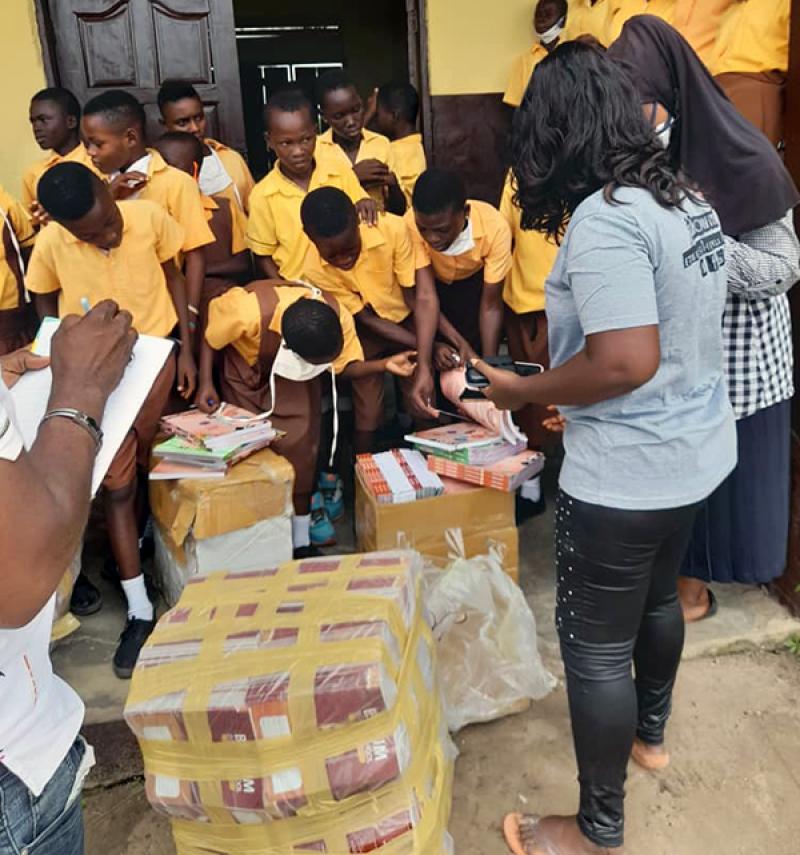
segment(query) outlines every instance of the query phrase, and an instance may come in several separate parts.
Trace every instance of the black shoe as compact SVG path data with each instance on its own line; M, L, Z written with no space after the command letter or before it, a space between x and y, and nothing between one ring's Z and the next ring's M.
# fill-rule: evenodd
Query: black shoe
M515 506L516 523L518 527L528 520L541 515L547 511L546 503L544 495L536 502L525 499L518 493L516 496Z
M70 605L70 610L75 616L84 617L97 613L102 607L103 602L101 593L97 587L93 584L82 571L76 579L71 596Z
M302 560L324 556L324 553L316 546L312 544L304 547L295 548L293 552L293 560Z
M113 658L113 671L119 679L130 679L142 648L157 624L155 620L148 621L134 618L129 618L120 638L120 642Z

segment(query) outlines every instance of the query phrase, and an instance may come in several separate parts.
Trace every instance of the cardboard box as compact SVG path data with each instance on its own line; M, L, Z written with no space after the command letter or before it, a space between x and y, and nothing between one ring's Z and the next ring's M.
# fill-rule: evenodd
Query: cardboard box
M445 495L398 505L379 504L356 475L355 511L357 546L361 552L399 548L413 549L425 556L443 563L458 557L470 558L487 553L493 547L499 548L503 569L517 583L519 578L519 544L515 518L515 499L513 494L477 487L445 478Z

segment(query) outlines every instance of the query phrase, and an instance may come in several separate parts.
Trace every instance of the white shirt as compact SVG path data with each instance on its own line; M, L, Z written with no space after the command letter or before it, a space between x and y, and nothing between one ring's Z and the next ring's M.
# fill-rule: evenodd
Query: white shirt
M49 652L49 646L55 606L55 593L45 606L26 626L19 629L0 629L0 763L15 775L38 797L61 763L78 735L84 717L84 706L77 694L63 681L53 673ZM15 425L13 403L5 385L0 377L0 458L13 461L17 459L23 447L21 437ZM2 569L0 569L0 596L2 596Z

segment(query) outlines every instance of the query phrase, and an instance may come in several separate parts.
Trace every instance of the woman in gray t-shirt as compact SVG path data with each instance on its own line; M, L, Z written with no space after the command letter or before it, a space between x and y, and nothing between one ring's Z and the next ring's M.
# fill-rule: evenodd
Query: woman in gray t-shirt
M609 852L623 844L625 770L631 754L651 766L667 764L664 736L685 631L677 593L677 576L699 504L727 477L736 463L735 424L724 381L721 322L726 296L725 244L716 213L674 173L667 153L645 117L633 84L621 69L593 46L577 42L560 47L537 67L513 129L513 170L523 225L561 239L561 249L546 287L552 370L527 379L477 363L492 381L487 395L500 406L515 409L530 403L558 405L566 419L564 460L556 519L557 623L565 667L581 792L578 817L535 817L512 814L505 821L506 840L517 855Z

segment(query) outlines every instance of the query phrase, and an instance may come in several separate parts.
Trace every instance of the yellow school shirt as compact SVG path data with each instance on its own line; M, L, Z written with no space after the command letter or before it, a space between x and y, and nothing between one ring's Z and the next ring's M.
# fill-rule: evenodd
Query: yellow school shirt
M724 15L738 0L675 0L673 25L688 41L704 63L710 68L713 63L716 52L717 40Z
M255 365L259 355L262 326L261 308L256 294L241 287L235 287L209 302L208 319L205 335L208 344L215 350L221 350L227 346L233 346L249 365ZM354 321L349 311L340 304L339 315L344 342L342 351L333 364L336 373L341 373L350 363L364 360L363 350L356 333ZM277 298L277 306L267 329L280 335L283 315L287 308L301 299L310 298L310 290L304 287L279 286L274 288Z
M405 216L415 254L415 264L417 270L432 266L437 279L445 283L452 283L468 278L483 268L485 282L495 284L503 282L511 269L512 263L511 250L512 238L510 228L501 214L495 207L483 201L469 200L469 219L472 224L473 238L475 245L470 251L458 256L449 256L433 250L424 240L417 229L413 210L408 211Z
M566 29L562 41L570 41L586 34L594 36L604 46L608 46L609 26L609 19L611 8L610 0L598 0L593 6L589 0L570 0Z
M322 187L334 187L344 191L354 203L367 197L349 164L345 166L337 159L318 156L307 192L282 174L278 163L254 188L250 198L250 214L248 222L247 242L251 250L257 255L272 257L283 277L290 280L301 276L309 241L303 230L300 214L302 203L307 193Z
M364 128L362 141L354 163L359 163L366 160L375 159L386 165L390 171L396 174L396 166L391 142L387 137ZM321 156L330 157L337 161L344 167L353 168L353 163L339 144L334 141L332 127L318 137L318 149ZM374 199L382 211L384 206L383 188L377 187L367 191L370 197Z
M218 156L236 188L236 192L233 191L233 187L228 188L220 194L228 198L246 213L249 211L249 198L255 183L248 166L246 162L239 152L212 138L206 138L205 142Z
M609 45L619 37L625 23L633 16L646 14L653 15L661 18L668 23L673 24L675 0L611 0L611 4L609 20Z
M403 289L414 287L416 271L412 247L405 219L389 214L382 214L376 227L360 226L362 250L354 269L347 271L334 267L322 259L313 242L307 256L303 279L333 294L339 302L355 315L369 305L380 318L399 324L411 314L403 296Z
M789 58L790 15L791 9L790 0L743 0L735 5L723 22L717 45L717 56L713 64L712 72L716 75L726 73L760 73L773 71L788 72Z
M100 172L96 169L83 143L79 143L77 147L66 155L62 156L54 152L33 164L22 175L22 201L27 210L37 197L36 190L39 181L43 174L54 165L64 162L76 162L84 165L98 175L102 177Z
M32 246L35 234L29 217L21 204L0 186L0 210L4 218L0 218L0 231L7 225L12 229L21 248L26 248ZM19 295L17 278L8 262L5 250L5 242L0 239L0 310L12 310L19 307Z
M503 295L504 302L518 315L545 310L545 281L551 270L558 253L558 247L542 233L521 228L521 211L513 202L513 189L510 179L507 179L502 196L500 210L511 229L514 243L512 268L506 279Z
M232 222L231 227L232 234L230 252L235 255L247 249L246 235L247 219L244 213L235 201L228 200ZM207 221L211 222L214 211L219 210L219 205L213 197L201 194L201 200ZM225 194L220 194L227 198Z
M426 154L423 146L422 135L418 132L391 142L391 148L394 160L396 177L406 198L409 209L412 204L412 195L417 180L427 167Z
M188 174L170 166L164 161L159 152L153 149L147 149L151 156L147 167L148 181L137 195L136 200L148 200L161 205L181 226L183 233L183 244L179 249L185 253L214 242L214 236L208 224L197 183Z
M548 54L546 50L539 42L535 42L530 49L521 54L514 60L503 99L504 103L515 108L519 107L522 102L532 74L535 68Z
M43 294L59 292L59 315L82 314L81 298L86 297L92 306L105 299L112 299L133 316L133 326L141 334L165 336L173 329L178 320L161 265L176 256L184 241L183 228L159 205L150 201L136 200L117 203L123 219L123 231L120 246L108 251L81 241L56 222L52 222L39 232L25 281L30 292Z

